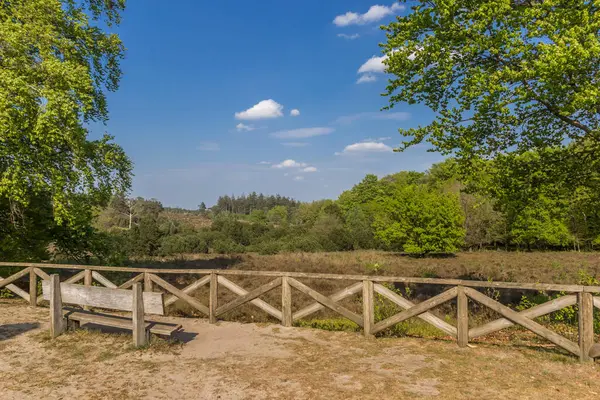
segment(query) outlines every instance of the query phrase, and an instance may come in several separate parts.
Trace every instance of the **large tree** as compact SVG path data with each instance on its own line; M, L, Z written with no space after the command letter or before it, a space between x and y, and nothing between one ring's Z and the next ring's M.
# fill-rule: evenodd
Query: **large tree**
M498 154L559 146L571 141L573 149L580 148L579 158L584 161L600 154L600 2L593 0L443 0L420 0L409 13L386 26L387 42L383 46L387 71L394 75L387 88L391 108L401 102L425 104L437 114L430 124L400 131L407 138L406 147L427 140L438 151L448 154L454 153L461 161L492 157Z
M19 220L26 221L24 216L38 208L47 213L46 208L39 205L41 200L47 201L55 225L76 230L89 222L92 208L106 204L114 192L127 190L130 184L131 164L121 147L115 144L108 134L94 141L88 138L90 123L108 121L108 112L105 92L117 89L121 75L119 63L125 53L123 45L117 34L107 32L120 22L120 14L124 8L124 0L13 0L0 2L0 204L7 209L0 222L9 232L19 228Z

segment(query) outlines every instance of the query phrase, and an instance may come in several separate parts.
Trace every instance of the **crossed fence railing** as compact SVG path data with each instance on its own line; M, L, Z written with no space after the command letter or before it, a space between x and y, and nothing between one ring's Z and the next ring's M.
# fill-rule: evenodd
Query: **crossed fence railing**
M594 307L600 308L599 286L533 283L489 282L449 279L423 278L290 272L206 269L164 269L71 265L60 264L0 262L0 267L19 267L23 269L5 278L0 277L0 288L6 288L36 306L43 300L38 295L37 281L50 279L45 269L78 271L63 282L91 285L95 282L109 288L130 289L135 282L143 282L145 291L154 291L156 286L169 294L165 299L165 306L169 306L180 300L207 317L210 323L215 323L220 316L248 303L253 305L281 322L282 326L292 326L294 322L327 308L352 321L362 328L365 336L372 336L410 318L417 317L456 339L459 347L466 347L471 339L486 335L515 325L519 325L540 336L584 361L588 361L600 356L600 344L594 344ZM560 292L564 295L521 311L515 311L478 290L491 288ZM578 305L578 344L539 323L534 319L574 305ZM424 284L450 288L435 296L416 304L387 287L385 283ZM469 327L469 301L474 301L498 313L501 317L476 327ZM321 294L300 280L320 280L355 281L351 285L330 295ZM379 295L404 310L376 323L374 317L374 294ZM431 313L431 309L456 298L456 326ZM269 282L251 290L247 290L230 280L230 276L273 277ZM173 274L199 276L195 281L180 289L159 276ZM362 315L343 306L339 302L357 294L362 294ZM281 286L281 307L277 308L259 298L265 294ZM293 312L293 289L312 298L312 303ZM132 278L117 286L100 272L124 272L133 274ZM219 288L225 288L237 296L234 300L218 305ZM208 305L190 294L209 284ZM13 283L29 277L29 292Z

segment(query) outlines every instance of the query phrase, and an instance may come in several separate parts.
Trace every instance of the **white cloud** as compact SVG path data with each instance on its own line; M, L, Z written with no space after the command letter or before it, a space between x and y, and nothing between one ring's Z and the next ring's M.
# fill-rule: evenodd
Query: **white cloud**
M373 82L377 80L377 77L374 75L370 74L366 73L368 74L364 74L361 76L359 78L356 82L358 84Z
M237 131L241 132L242 131L251 131L256 129L254 126L250 125L246 125L242 123L240 123L236 125L236 127Z
M263 100L258 103L250 108L244 111L235 113L235 118L241 120L254 120L271 118L275 118L283 116L283 106L272 99Z
M356 39L361 36L357 33L353 34L349 34L339 33L341 34L337 34L337 36L348 40L352 40Z
M282 169L286 168L302 168L307 167L307 163L297 162L292 159L288 159L281 162L282 163L272 165L272 168Z
M272 133L271 134L272 137L283 139L300 139L329 134L335 130L329 127L314 127L312 128L303 128L291 130L280 131Z
M336 124L349 124L362 119L389 120L404 121L410 119L411 114L407 112L393 112L382 111L378 112L365 112L344 116L339 117L333 122Z
M341 153L336 153L336 155L347 154L356 154L376 152L391 152L394 150L389 146L380 142L359 142L346 146Z
M319 170L315 167L309 166L311 167L307 167L302 170L302 172L316 172Z
M304 147L310 145L309 143L305 142L283 142L282 145L288 147Z
M363 14L352 12L348 12L344 14L336 16L333 22L336 26L361 25L376 22L389 15L394 14L394 12L404 9L404 6L397 3L395 3L390 6L375 5L371 6L367 12Z
M386 66L383 62L389 57L386 55L378 57L379 56L372 56L371 58L361 65L358 71L359 74L364 73L385 73Z
M220 150L220 146L218 143L212 142L201 142L197 147L198 150L203 151L218 151Z
M304 180L304 177L302 176L296 176L292 179L295 181L300 181Z
M300 111L297 109L292 109L290 112L290 116L295 117L300 115Z

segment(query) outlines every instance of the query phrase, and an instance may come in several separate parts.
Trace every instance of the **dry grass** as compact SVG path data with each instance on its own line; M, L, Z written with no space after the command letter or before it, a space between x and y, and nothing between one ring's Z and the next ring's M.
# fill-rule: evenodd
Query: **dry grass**
M244 254L231 256L209 255L189 255L176 258L141 261L138 265L152 265L162 267L209 268L229 268L245 270L264 270L314 272L340 274L362 274L369 273L390 276L431 277L520 282L568 283L579 284L581 271L600 280L600 253L562 252L513 252L497 251L463 252L450 257L428 258L416 258L396 253L395 252L365 251L322 253L289 253L273 255Z
M167 398L190 399L382 399L423 398L447 399L464 398L507 399L596 399L600 394L600 364L578 364L575 359L552 352L535 350L525 347L517 349L484 344L461 350L453 343L437 340L387 338L368 340L354 333L321 331L268 325L221 323L215 326L193 320L181 320L187 332L194 332L198 335L189 342L166 351L134 350L129 345L132 336L78 331L50 340L46 332L47 309L30 309L21 302L3 301L0 305L0 326L36 319L44 324L42 328L3 340L0 349L0 390L3 399L66 398L113 399Z

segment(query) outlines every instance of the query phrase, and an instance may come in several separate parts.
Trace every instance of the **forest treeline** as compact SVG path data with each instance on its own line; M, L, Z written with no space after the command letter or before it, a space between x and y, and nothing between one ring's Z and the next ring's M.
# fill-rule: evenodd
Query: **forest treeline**
M256 252L263 254L296 251L342 251L362 249L379 249L417 254L456 252L460 250L493 248L530 250L537 249L591 250L600 243L600 217L597 211L597 197L594 192L579 190L572 193L572 187L555 181L544 183L541 171L535 171L539 154L528 154L510 164L520 163L530 171L521 175L504 171L502 161L498 159L479 169L478 178L462 182L459 178L458 164L451 159L434 165L426 172L404 171L380 178L371 174L334 200L299 202L286 197L253 193L246 195L220 197L216 205L208 209L201 204L197 210L166 208L157 200L129 199L122 195L114 197L108 207L100 211L95 226L97 239L87 244L95 249L93 253L105 262L123 262L130 257L165 256L190 253L231 253ZM201 224L193 223L200 218L206 221Z

